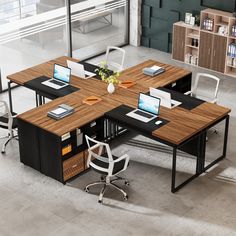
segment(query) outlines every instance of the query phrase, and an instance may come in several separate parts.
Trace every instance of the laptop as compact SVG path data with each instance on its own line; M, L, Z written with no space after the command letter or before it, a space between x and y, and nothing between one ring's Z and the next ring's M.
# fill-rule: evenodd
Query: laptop
M146 123L158 117L159 113L160 105L160 99L146 94L141 93L139 94L138 105L138 109L136 109L126 114L128 116L143 122Z
M58 90L69 85L71 72L71 69L57 64L54 64L54 67L53 78L50 79L43 82L41 83L44 85Z
M71 67L71 74L78 77L85 79L86 79L96 76L96 74L85 70L83 65L79 63L67 60L67 65L70 69Z
M182 104L181 102L171 99L171 94L167 92L157 89L151 87L149 88L150 94L150 95L161 99L161 105L163 106L171 109L178 106Z

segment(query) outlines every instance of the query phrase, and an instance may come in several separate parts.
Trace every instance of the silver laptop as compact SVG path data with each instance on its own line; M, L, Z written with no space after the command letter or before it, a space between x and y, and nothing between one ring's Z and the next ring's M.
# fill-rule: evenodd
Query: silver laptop
M160 99L152 96L141 93L139 94L138 105L138 109L136 109L126 114L128 116L143 122L146 123L158 117L159 113L160 105Z
M71 72L71 69L57 64L54 64L54 67L53 78L50 79L43 82L41 83L44 84L46 86L56 89L60 89L69 85Z
M70 69L71 67L71 74L78 77L85 79L86 79L96 76L96 74L85 70L83 65L79 63L67 60L67 65Z
M150 94L150 95L161 99L161 105L163 106L171 109L178 106L182 104L181 102L171 99L171 94L167 92L157 89L151 87L149 88Z

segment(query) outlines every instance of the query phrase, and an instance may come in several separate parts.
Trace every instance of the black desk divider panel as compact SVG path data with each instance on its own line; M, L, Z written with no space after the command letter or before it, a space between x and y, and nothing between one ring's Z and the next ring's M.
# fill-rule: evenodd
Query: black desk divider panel
M101 78L98 73L99 72L94 70L101 68L99 66L88 63L84 61L81 61L77 63L84 65L84 68L85 70L96 74L98 76L92 77L97 79L100 80L101 80ZM113 72L114 71L108 70L111 75Z
M41 76L25 83L25 87L27 87L35 91L42 96L52 99L59 98L57 97L62 97L69 94L79 90L79 88L74 87L70 85L67 86L57 90L42 84L42 82L47 80L51 78L45 76Z
M155 119L154 119L147 123L142 122L126 115L128 113L133 110L134 110L134 108L124 105L122 105L110 111L105 114L106 118L119 121L122 125L127 126L137 131L138 130L142 132L142 133L146 133L147 135L151 135L153 131L154 131L159 128L168 123L169 121L162 119L158 117ZM162 122L161 124L157 125L154 123L158 120L161 120Z
M183 103L179 106L181 107L188 110L191 110L195 108L205 102L206 101L201 100L197 98L192 97L188 95L185 95L179 92L178 92L165 88L161 87L163 88L157 88L159 89L166 92L170 93L172 99Z

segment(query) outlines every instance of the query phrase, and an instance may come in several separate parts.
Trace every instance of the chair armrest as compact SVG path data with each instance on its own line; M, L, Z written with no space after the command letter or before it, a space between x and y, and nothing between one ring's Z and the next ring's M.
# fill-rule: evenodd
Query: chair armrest
M129 160L129 156L126 154L123 155L117 159L115 160L114 161L114 162L118 162L122 160L127 159Z

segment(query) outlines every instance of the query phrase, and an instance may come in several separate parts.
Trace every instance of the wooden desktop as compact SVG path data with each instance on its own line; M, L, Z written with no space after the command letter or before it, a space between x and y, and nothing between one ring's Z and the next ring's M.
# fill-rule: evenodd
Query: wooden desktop
M21 162L63 183L76 176L86 170L87 148L83 139L82 145L77 146L76 140L79 133L87 134L101 140L110 140L119 134L118 130L113 131L123 122L125 128L135 128L121 119L117 119L112 112L119 108L123 104L133 108L137 107L138 94L141 92L148 92L150 87L163 87L172 91L177 91L183 93L191 89L191 72L178 67L167 65L153 60L149 60L121 72L120 81L128 80L135 81L135 85L128 89L117 87L114 94L108 94L107 89L107 84L95 78L85 80L72 76L71 85L79 88L80 90L55 100L26 112L18 116L19 130L20 156ZM203 172L207 168L203 162L205 157L202 153L204 152L205 141L204 139L207 129L225 119L226 120L225 133L225 139L223 155L215 160L217 162L224 158L226 154L228 124L230 109L214 104L204 102L190 110L180 107L168 109L161 106L160 117L168 121L168 123L159 128L150 131L147 136L173 147L172 184L171 191L175 192ZM54 63L66 65L66 60L72 58L61 57L56 59L8 76L9 81L23 86L33 79L43 75L51 77ZM182 150L197 156L196 173L188 180L179 186L175 187L176 163L176 151L179 147ZM75 113L58 121L52 119L47 116L47 112L55 108L62 103L67 104L75 108ZM164 67L166 71L158 76L153 77L147 76L142 73L142 69L154 65L158 65ZM83 103L84 98L95 95L101 98L101 102L91 106ZM200 148L194 152L189 150L189 143ZM62 149L69 147L71 151L63 155ZM67 139L63 141L63 136L67 135L71 136Z

